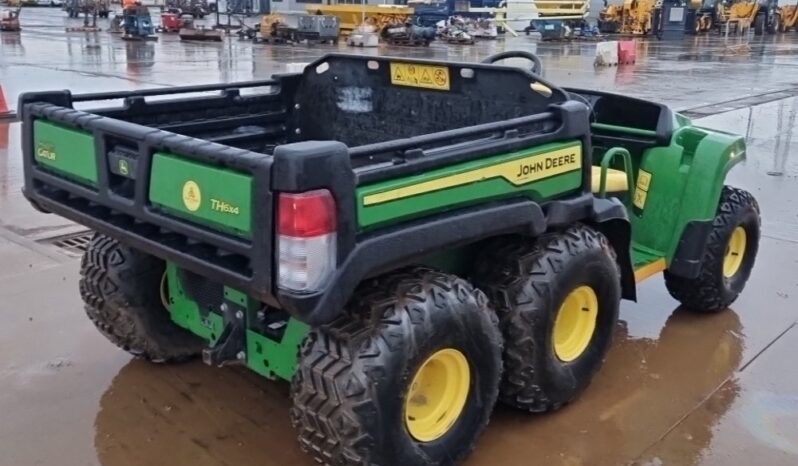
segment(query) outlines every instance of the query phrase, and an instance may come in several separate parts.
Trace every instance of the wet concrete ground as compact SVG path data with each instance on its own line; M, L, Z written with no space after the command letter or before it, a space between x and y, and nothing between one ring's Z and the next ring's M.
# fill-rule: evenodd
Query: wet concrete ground
M749 147L748 160L733 170L728 182L752 191L762 207L763 235L756 267L745 292L727 312L711 316L696 316L679 310L657 277L641 285L638 304L624 302L615 342L604 367L583 397L558 413L533 417L499 406L467 465L704 465L798 465L798 369L792 359L798 348L798 171L794 133L798 98L780 98L761 105L735 105L743 97L777 91L788 97L798 84L795 71L798 37L793 34L753 41L750 53L731 54L719 38L688 39L685 44L651 42L641 45L637 66L593 70L591 44L545 44L538 47L551 80L562 85L608 89L665 102L677 108L700 108L698 124L747 135ZM0 465L289 465L314 464L298 450L288 418L287 384L264 380L245 370L209 368L198 362L175 366L154 366L133 359L103 340L83 314L77 291L77 261L34 241L74 230L68 222L32 211L18 194L21 183L18 126L0 126L0 360ZM101 48L85 48L92 36L62 33L61 12L30 9L22 18L48 27L28 27L19 35L1 34L0 83L12 99L19 91L62 88L86 91L263 78L293 62L307 62L332 47L270 47L230 41L223 44L181 44L171 36L155 44L126 44L101 32L96 38ZM380 49L378 53L476 60L496 50L535 47L526 37L471 47L435 45L429 49Z

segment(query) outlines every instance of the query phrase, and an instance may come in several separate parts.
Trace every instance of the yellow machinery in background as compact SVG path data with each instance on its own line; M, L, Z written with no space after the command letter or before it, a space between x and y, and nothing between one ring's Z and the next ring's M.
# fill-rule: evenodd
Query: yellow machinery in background
M652 29L652 25L654 10L656 6L656 0L624 0L623 4L606 4L600 13L598 24L599 30L603 33L616 33L638 35L647 35Z
M779 25L778 30L781 32L785 32L793 29L798 30L797 25L798 27L798 4L794 5L787 5L779 7Z
M589 10L589 0L534 0L534 3L541 19L558 19L565 20L584 19L588 16Z
M726 6L723 2L717 4L718 14L718 21L722 24L730 22L745 23L749 26L754 25L756 17L760 7L759 3L756 1L738 1Z
M795 11L795 6L778 7L778 0L746 0L734 2L730 5L718 4L719 19L722 23L731 22L746 23L753 28L755 35L760 35L766 32L771 34L794 27L796 22Z
M778 6L778 0L690 0L688 9L696 11L694 22L686 24L688 28L693 28L695 33L705 33L727 25L732 28L744 29L752 28L756 35L798 29L798 4L792 5ZM599 16L598 26L601 32L640 35L646 35L651 32L656 0L624 0L622 4L606 4Z
M694 22L693 24L688 24L688 28L691 26L696 34L708 33L719 25L719 13L718 6L721 2L718 0L690 0L689 8L696 11Z
M619 32L623 13L623 4L605 4L604 8L600 11L599 15L598 26L601 32L606 33L615 33Z
M261 37L268 37L273 31L276 26L284 21L283 17L278 14L270 14L268 15L264 15L261 19L259 30Z
M311 14L320 14L337 16L340 20L340 29L342 34L347 35L358 26L368 17L371 24L375 25L377 31L389 24L403 23L411 18L414 12L413 8L397 5L371 5L349 4L333 4L331 5L307 5L307 11Z

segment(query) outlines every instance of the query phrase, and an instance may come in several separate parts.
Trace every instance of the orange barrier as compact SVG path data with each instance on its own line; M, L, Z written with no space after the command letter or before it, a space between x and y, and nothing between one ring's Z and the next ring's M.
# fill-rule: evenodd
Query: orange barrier
M10 123L0 123L0 149L7 149L8 147L9 141Z

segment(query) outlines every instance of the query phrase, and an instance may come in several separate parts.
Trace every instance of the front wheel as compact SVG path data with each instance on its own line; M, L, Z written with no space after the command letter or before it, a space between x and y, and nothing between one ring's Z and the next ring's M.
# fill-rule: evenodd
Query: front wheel
M300 362L292 384L292 421L298 432L301 447L323 464L400 466L457 464L468 454L487 423L497 396L500 376L502 343L496 317L488 307L485 296L462 279L427 269L417 268L394 273L362 285L355 294L346 315L309 333L300 351Z
M724 310L736 299L745 286L755 262L760 236L760 216L759 207L753 195L741 189L725 186L722 192L716 215L713 220L712 227L702 258L698 277L694 279L681 277L665 272L665 283L670 294L689 310L701 312L716 312Z

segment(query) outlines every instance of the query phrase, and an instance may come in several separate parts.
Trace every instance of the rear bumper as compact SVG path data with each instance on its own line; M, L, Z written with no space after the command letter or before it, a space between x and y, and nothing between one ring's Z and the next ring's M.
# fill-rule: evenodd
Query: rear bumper
M155 256L229 286L244 290L265 303L277 304L272 292L273 201L270 186L272 157L208 142L168 132L72 109L69 92L52 94L59 105L48 103L39 95L21 98L25 184L23 191L26 198L37 208L58 214ZM175 217L150 203L148 194L153 156L157 151L177 154L188 159L234 170L252 176L252 195L263 208L253 209L251 234L249 238L241 238ZM34 155L33 121L40 118L90 133L94 139L98 181L92 186L59 176L36 162ZM134 169L135 183L132 189L121 190L114 184L109 162L112 145L121 144L133 150L136 163Z

